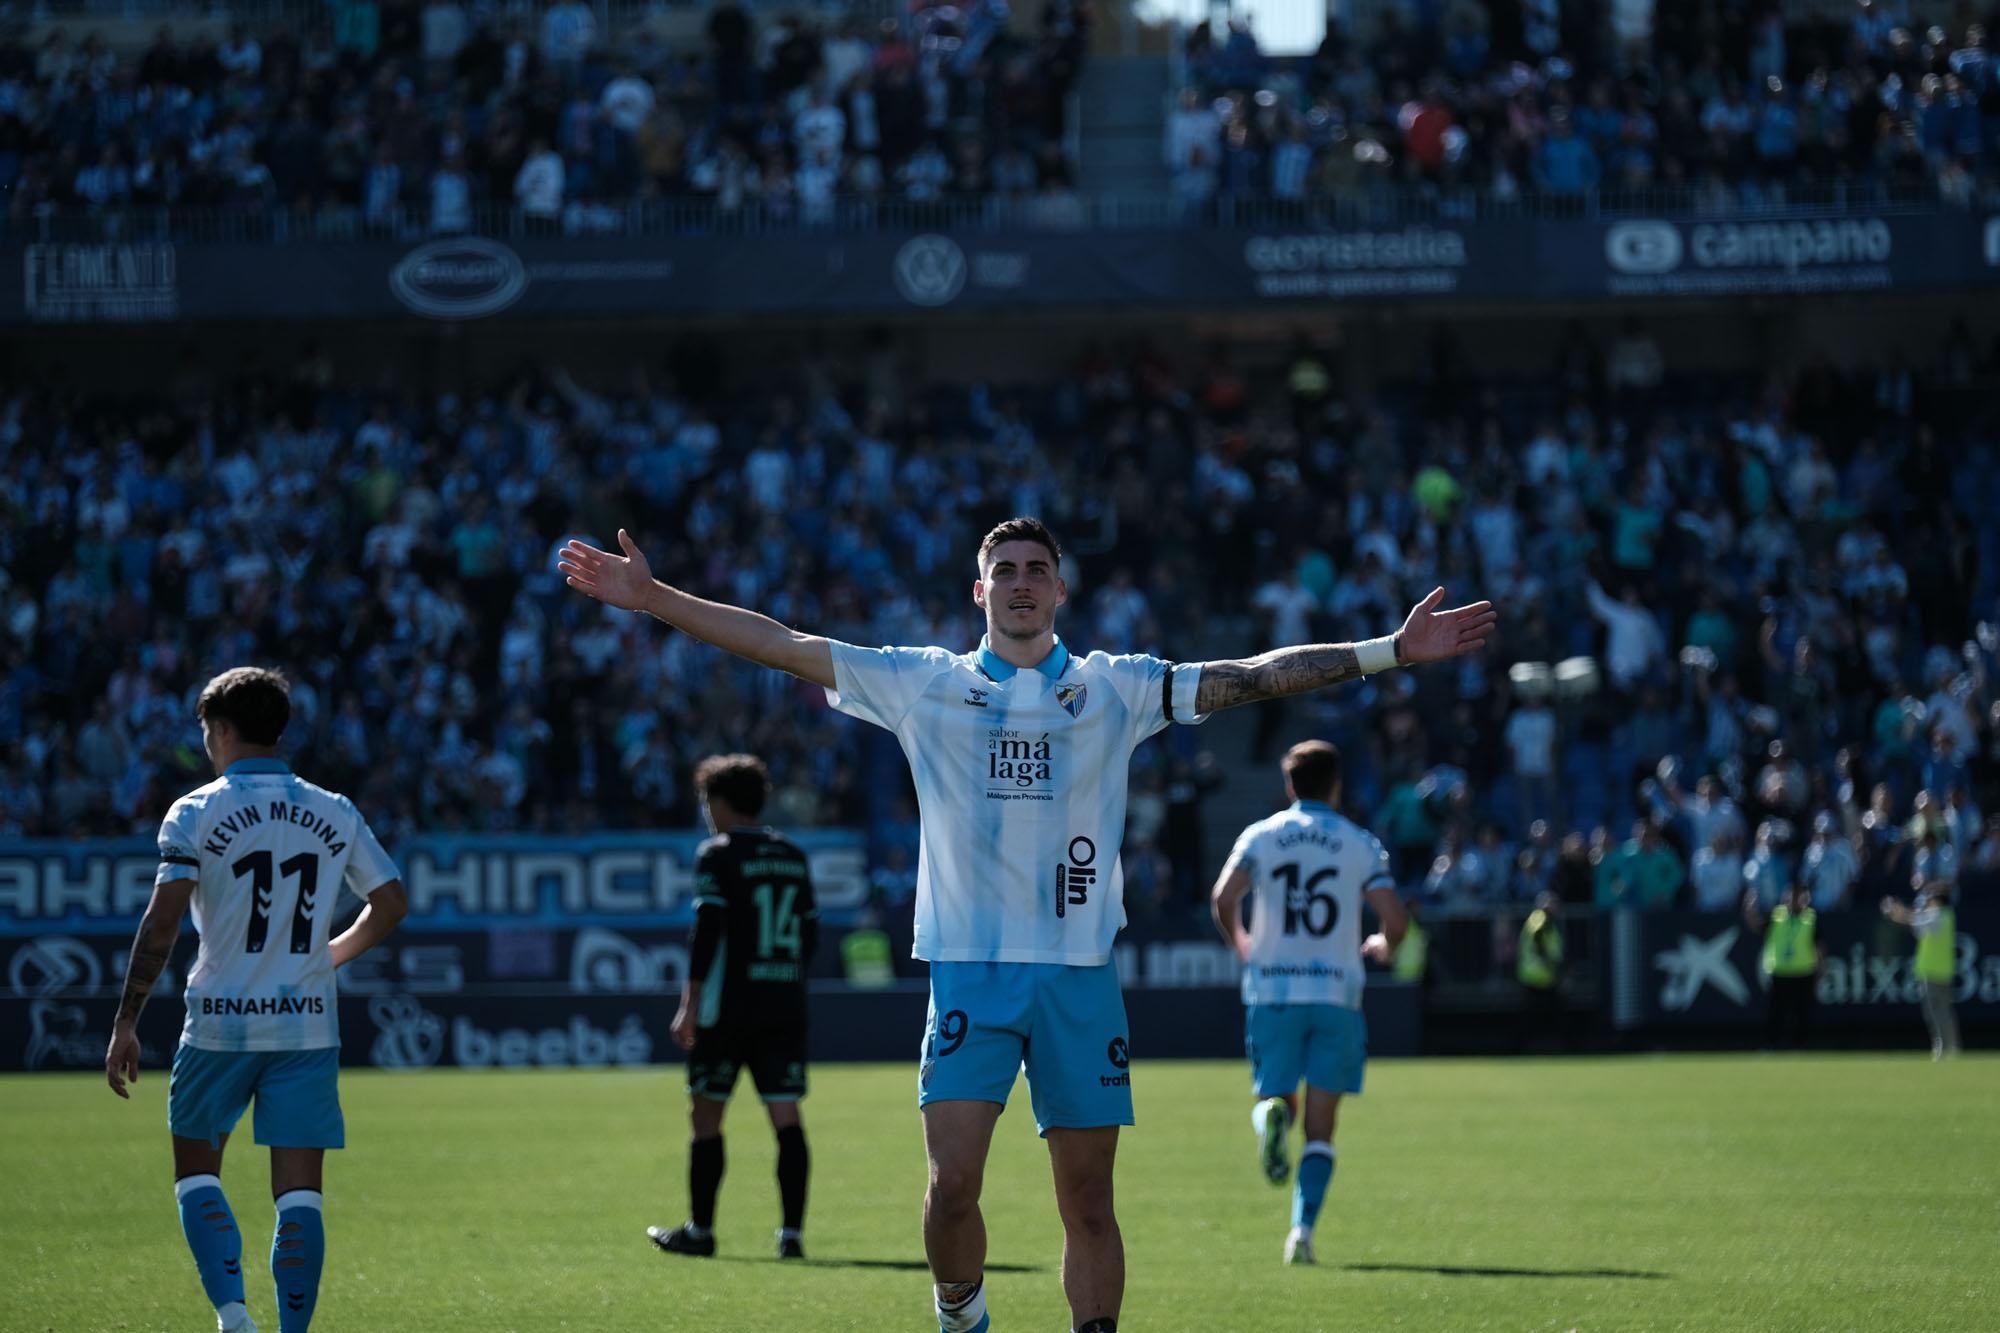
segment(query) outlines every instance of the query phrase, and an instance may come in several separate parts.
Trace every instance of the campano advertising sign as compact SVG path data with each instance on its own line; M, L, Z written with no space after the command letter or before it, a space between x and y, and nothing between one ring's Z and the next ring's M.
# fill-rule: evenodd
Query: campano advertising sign
M1701 220L1697 221L1634 220L1612 223L1604 230L1603 253L1610 293L1631 296L1702 295L1886 288L1894 284L1895 236L1889 220L1881 217Z

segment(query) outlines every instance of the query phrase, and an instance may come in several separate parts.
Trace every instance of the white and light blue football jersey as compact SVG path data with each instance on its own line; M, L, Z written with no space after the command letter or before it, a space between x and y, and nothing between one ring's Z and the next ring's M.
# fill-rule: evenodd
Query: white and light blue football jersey
M1369 889L1394 886L1386 851L1372 835L1322 802L1301 801L1244 829L1232 850L1224 874L1241 867L1250 876L1249 913L1250 954L1242 978L1242 998L1246 1004L1334 1004L1358 1009L1365 983L1360 947L1363 897Z
M1147 656L1072 655L1058 638L1051 654L1034 670L1018 670L995 656L984 642L974 654L953 654L938 647L868 649L832 644L836 686L826 693L834 708L894 732L910 763L919 800L922 831L916 899L914 956L928 961L1025 962L1094 966L1108 962L1113 938L1125 921L1120 851L1132 752L1170 722L1194 722L1200 670Z
M186 987L183 1044L215 1051L276 1051L320 1049L339 1045L334 969L327 940L342 887L362 898L398 876L395 867L350 799L296 777L280 759L250 759L231 764L221 777L176 801L160 827L157 884L193 878L192 916L201 941Z

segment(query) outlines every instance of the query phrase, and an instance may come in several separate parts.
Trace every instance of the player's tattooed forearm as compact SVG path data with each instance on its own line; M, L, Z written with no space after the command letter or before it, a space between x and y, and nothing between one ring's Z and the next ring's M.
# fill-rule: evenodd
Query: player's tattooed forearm
M1202 668L1197 696L1197 711L1206 713L1250 703L1302 693L1359 677L1362 673L1353 646L1344 644L1332 645L1309 645L1279 649L1248 660L1208 662Z
M142 946L135 946L127 965L124 990L118 1014L118 1022L135 1022L168 958L168 953L152 951Z

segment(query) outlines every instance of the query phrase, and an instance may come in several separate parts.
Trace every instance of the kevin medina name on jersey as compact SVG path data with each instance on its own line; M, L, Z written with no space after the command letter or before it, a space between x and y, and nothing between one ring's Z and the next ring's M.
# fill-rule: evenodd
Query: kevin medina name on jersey
M331 855L338 856L348 849L340 830L330 821L301 804L282 800L272 800L261 814L253 803L247 803L217 822L200 850L211 856L222 856L237 834L249 828L263 824L267 820L302 827L320 839Z

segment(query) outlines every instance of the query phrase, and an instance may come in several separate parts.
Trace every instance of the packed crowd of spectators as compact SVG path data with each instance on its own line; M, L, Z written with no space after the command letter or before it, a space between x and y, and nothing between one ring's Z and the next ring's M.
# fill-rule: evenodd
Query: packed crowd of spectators
M1633 0L1455 0L1445 4L1379 7L1379 27L1355 34L1330 17L1325 41L1311 58L1269 60L1246 25L1192 28L1184 47L1191 83L1169 120L1166 149L1179 198L1193 208L1217 198L1295 200L1400 181L1451 197L1455 187L1484 187L1502 199L1682 187L1718 211L1873 190L1936 190L1957 201L2000 195L2000 87L1978 6L1955 6L1949 28L1916 21L1902 0L1857 0L1848 16L1787 20L1777 0L1730 4Z
M1462 378L1448 337L1439 343L1434 399L1480 404L1469 413L1411 403L1355 425L1357 446L1302 490L1344 494L1344 513L1284 498L1299 481L1236 479L1280 532L1317 532L1290 545L1255 597L1278 637L1313 638L1387 622L1400 599L1438 582L1490 596L1505 609L1495 650L1455 670L1399 674L1260 728L1260 743L1304 725L1342 741L1361 759L1350 797L1391 850L1400 880L1428 906L1446 912L1528 901L1543 890L1602 906L1731 908L1749 889L1767 912L1795 875L1804 877L1821 909L1871 904L1876 893L2000 866L2000 543L1987 517L2000 510L2000 460L1976 384L1994 372L1961 326L1929 374L1897 358L1854 370L1819 362L1764 383L1669 379L1655 340L1634 324L1604 348L1574 328L1543 394L1499 394ZM1317 420L1328 382L1323 357L1302 348L1291 375L1302 419Z
M341 0L309 31L236 25L218 42L163 29L144 52L123 56L94 36L75 42L59 28L33 47L17 38L0 43L0 192L17 221L57 208L100 212L167 205L275 214L324 227L447 234L473 229L481 205L518 208L530 226L589 226L587 206L687 198L813 220L844 196L921 201L994 194L1029 196L1068 188L1064 111L1085 52L1088 0L1049 0L1038 38L1009 32L1007 0L923 0L901 24L786 17L765 25L734 0L709 10L705 40L674 48L644 26L611 39L582 0L559 0L527 20L453 0Z
M148 833L171 798L206 777L191 701L212 671L247 661L282 664L297 682L290 748L302 770L355 795L385 831L686 827L696 816L684 775L702 752L750 747L773 759L779 823L867 827L885 894L911 891L916 818L894 742L829 711L816 691L570 593L552 569L559 543L631 530L663 578L853 642L976 643L966 559L987 524L1013 512L1043 513L1072 548L1068 640L1197 660L1265 645L1382 633L1431 585L1493 598L1505 611L1492 651L1449 667L1391 674L1267 709L1254 728L1263 753L1307 733L1334 738L1350 754L1346 801L1389 845L1405 888L1437 910L1519 901L1551 886L1576 901L1726 904L1750 886L1768 901L1798 868L1829 907L1870 885L2000 866L2000 528L2000 460L1973 414L1999 373L1961 330L1933 365L1813 366L1771 381L1668 378L1660 348L1636 325L1609 342L1574 329L1551 373L1533 385L1480 384L1442 333L1428 381L1350 401L1338 355L1302 342L1281 368L1241 369L1227 347L1182 365L1143 346L1102 349L1036 387L913 384L886 343L843 349L788 372L728 364L711 348L611 384L535 369L491 389L421 401L351 391L317 351L286 373L132 399L50 376L0 389L0 836ZM1178 727L1140 754L1127 859L1134 909L1193 910L1204 878L1200 806L1226 773L1198 750L1206 733Z

